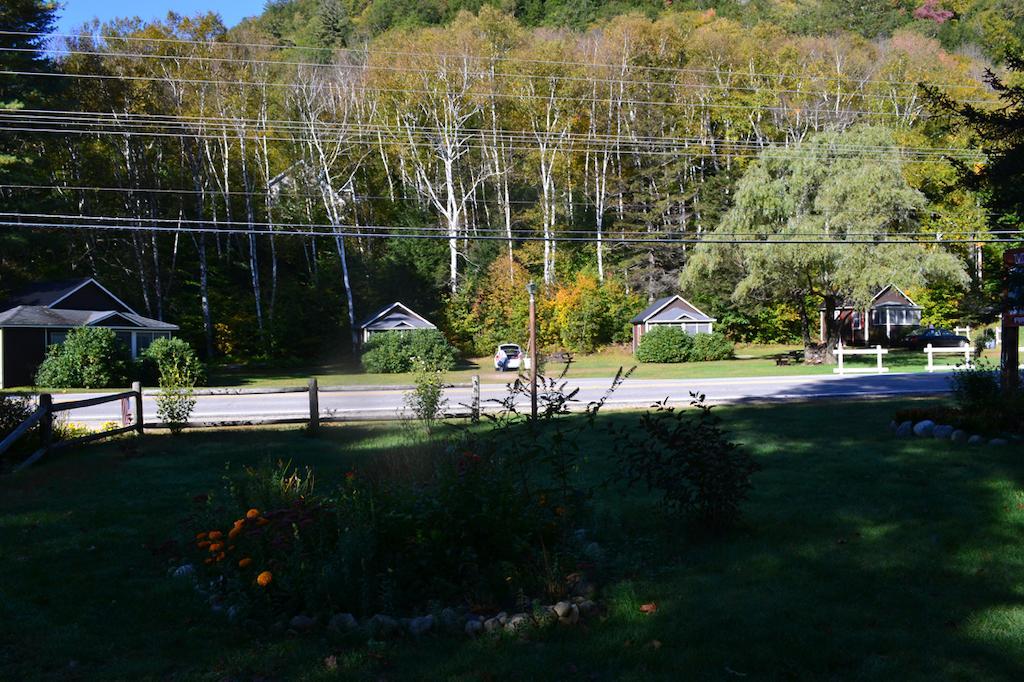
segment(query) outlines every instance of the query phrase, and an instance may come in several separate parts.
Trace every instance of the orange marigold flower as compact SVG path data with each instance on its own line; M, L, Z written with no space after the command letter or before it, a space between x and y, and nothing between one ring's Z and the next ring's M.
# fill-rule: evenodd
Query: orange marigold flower
M271 571L262 571L257 577L256 581L261 587L265 587L271 583L273 578Z
M270 522L265 518L259 518L257 522L258 526L263 526Z
M206 558L204 562L205 564L209 564L213 563L213 559L211 556L210 558Z
M225 552L221 552L215 557L215 561L218 562L222 561L226 556Z
M241 559L238 563L239 568L246 568L251 565L253 560L248 557Z
M233 526L237 528L243 526L245 523L245 519L243 518L235 521L234 520Z
M196 540L199 541L203 540L207 538L207 533L205 532L199 532L195 537Z
M248 519L253 519L257 518L260 514L259 510L255 508L247 510L246 517Z
M237 526L231 530L228 534L228 538L234 540L242 531L242 526Z
M197 546L201 549L203 549L207 547L212 543L208 540L204 540L199 542L198 541Z
M208 549L212 553L221 552L225 544L218 542L218 543L214 543L210 545Z
M224 534L220 531L211 531L208 535L209 539L214 540L220 539L223 535Z

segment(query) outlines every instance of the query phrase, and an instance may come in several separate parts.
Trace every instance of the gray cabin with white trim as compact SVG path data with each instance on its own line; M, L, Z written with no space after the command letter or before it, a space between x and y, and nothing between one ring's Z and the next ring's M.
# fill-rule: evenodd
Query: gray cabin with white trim
M141 316L127 304L92 277L36 283L13 292L0 306L0 388L31 385L49 346L63 342L69 330L79 327L104 327L112 329L134 359L157 338L168 338L180 328L175 325Z
M631 320L633 326L632 347L634 354L638 348L643 335L652 328L659 326L677 327L689 334L694 335L698 333L712 333L715 319L707 315L685 299L678 295L673 295L656 300L643 311Z
M376 333L391 331L408 331L418 329L437 329L436 325L420 315L401 302L394 302L381 308L363 322L360 326L360 337L363 343L369 340L370 336Z

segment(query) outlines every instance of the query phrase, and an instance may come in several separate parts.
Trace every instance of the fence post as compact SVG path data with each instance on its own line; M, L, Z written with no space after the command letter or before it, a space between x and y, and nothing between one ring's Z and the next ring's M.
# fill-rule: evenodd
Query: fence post
M965 358L965 363L966 367L971 368L972 364L971 354L972 356L971 347L969 344L964 344L963 347Z
M843 346L841 342L837 346L836 350L838 362L838 374L842 376L844 372L843 351Z
M309 395L309 412L310 416L309 421L308 428L311 433L318 433L320 421L319 417L318 394L318 383L317 378L313 377L309 379L308 393Z
M144 429L143 399L141 382L136 381L132 383L132 392L134 392L136 430L139 436L143 435Z
M44 453L49 452L53 437L53 423L52 400L52 394L44 393L39 395L39 406L46 409L39 423L41 443L41 448Z
M877 363L877 369L878 373L882 373L883 366L882 355L882 350L880 344L876 345Z
M934 369L933 364L933 348L930 342L925 348L925 352L928 358L927 367L927 371L931 373Z
M480 375L472 375L472 391L471 414L471 418L474 423L479 421L480 415Z

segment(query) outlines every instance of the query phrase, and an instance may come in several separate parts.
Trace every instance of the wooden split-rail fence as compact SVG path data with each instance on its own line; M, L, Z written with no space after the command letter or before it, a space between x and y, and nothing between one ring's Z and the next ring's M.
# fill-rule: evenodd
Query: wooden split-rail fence
M39 447L26 459L15 467L15 471L26 468L51 452L65 448L134 431L141 435L144 429L144 418L141 386L137 381L129 391L79 400L54 403L51 394L46 393L40 394L36 410L0 442L0 457L38 426ZM55 416L64 412L116 401L122 402L122 426L116 428L57 441L53 439ZM134 415L130 410L134 403Z

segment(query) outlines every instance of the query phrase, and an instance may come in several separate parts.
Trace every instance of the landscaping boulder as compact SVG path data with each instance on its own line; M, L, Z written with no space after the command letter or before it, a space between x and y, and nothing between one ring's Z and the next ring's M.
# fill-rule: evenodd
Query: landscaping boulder
M340 613L333 616L328 623L329 630L342 634L354 631L358 628L358 620L350 613Z
M440 627L441 627L447 630L457 630L462 622L456 610L450 607L442 608L438 618Z
M559 618L559 623L563 625L573 625L577 623L580 615L578 606L575 604L571 604L568 613L564 616Z
M411 635L415 637L421 637L430 631L434 627L435 621L433 614L411 619L408 625L408 629Z
M919 437L931 437L935 427L935 423L930 420L923 420L923 421L916 423L913 428L914 434Z
M568 616L572 608L572 604L567 601L560 601L553 606L553 609L557 617L560 619L564 618Z
M527 628L530 624L530 617L525 613L517 613L508 618L508 619L504 626L506 631L513 633Z
M598 611L598 605L593 601L588 599L581 602L578 606L580 616L585 619L591 618L597 615Z
M316 624L316 620L303 614L298 614L289 621L289 628L298 632L307 632L314 628Z
M465 632L468 636L473 637L477 636L482 632L484 627L482 622L475 617L468 620L465 625Z
M400 628L399 624L395 619L383 614L376 614L367 622L367 627L371 636L375 639L383 639L397 634Z
M965 430L957 429L952 433L950 437L951 441L958 444L962 444L967 442L969 436Z
M985 438L977 434L970 436L967 442L970 445L980 445L985 443Z
M904 421L897 427L895 431L895 435L900 438L905 438L909 437L913 435L913 422L909 421Z
M952 434L955 430L953 426L947 425L936 425L933 431L933 438L943 440L949 439Z
M1004 446L1008 444L1007 440L1003 438L993 438L987 443L991 446Z
M501 629L503 625L496 616L488 619L483 622L483 630L488 633L492 633L496 632Z

